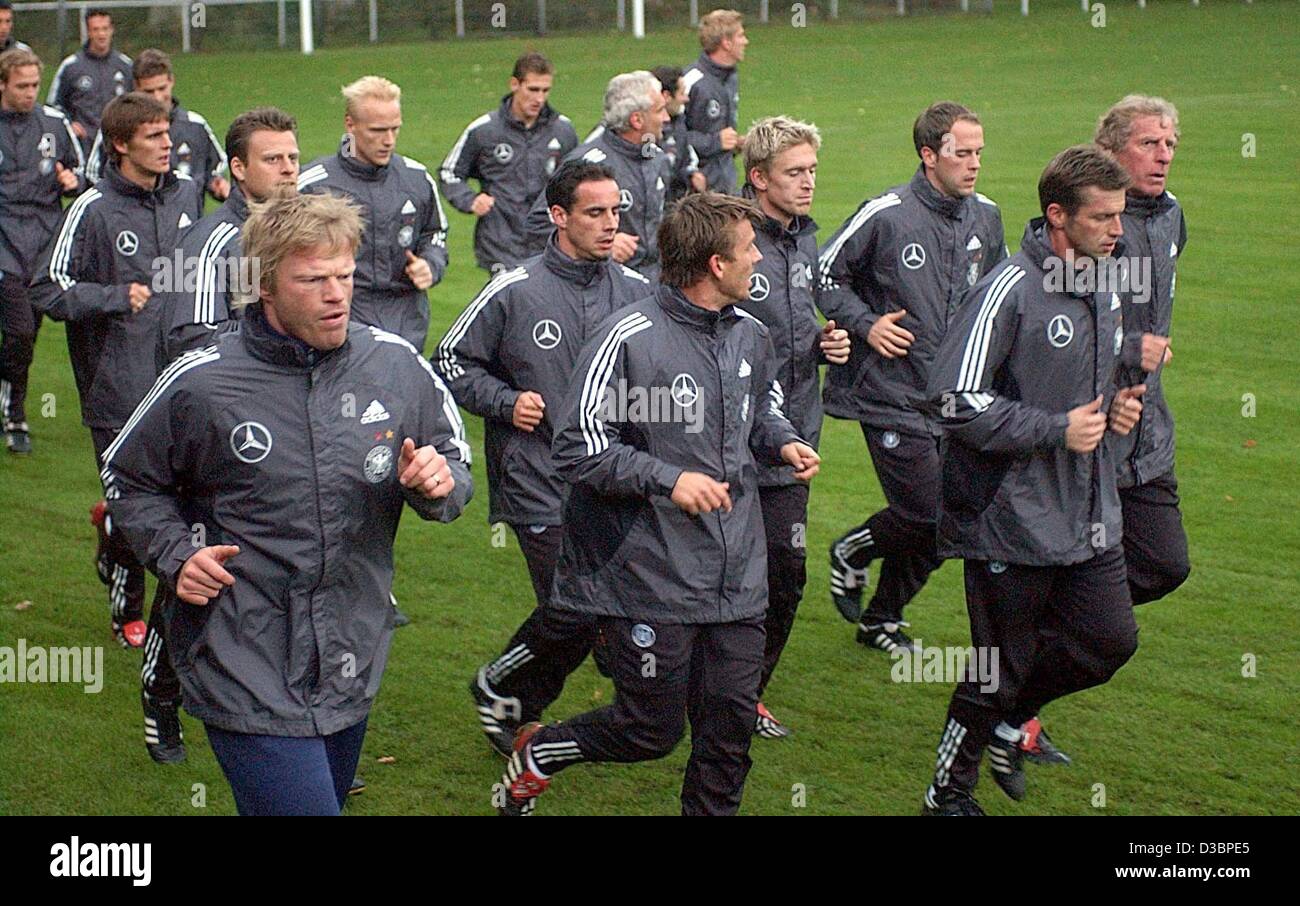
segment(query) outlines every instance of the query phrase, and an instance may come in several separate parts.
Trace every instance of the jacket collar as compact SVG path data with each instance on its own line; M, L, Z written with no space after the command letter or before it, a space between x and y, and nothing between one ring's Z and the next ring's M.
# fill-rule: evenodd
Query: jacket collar
M924 164L920 164L910 183L910 188L916 196L926 207L952 219L962 220L972 200L969 196L964 198L953 198L937 190L930 182L925 174Z
M622 156L640 161L644 159L642 149L642 145L625 140L607 127L605 127L602 133L596 140L596 144L603 144ZM649 146L654 148L656 152L660 151L659 147L651 143Z
M237 182L231 178L230 192L222 206L237 218L240 224L247 220L249 213L247 200Z
M390 164L379 166L373 165L346 151L349 143L347 132L340 140L339 150L336 155L340 165L346 173L356 178L368 181L382 181L386 176L389 170ZM396 152L391 160L396 160Z
M808 216L800 215L794 216L789 227L785 227L779 221L763 212L763 220L759 226L760 230L774 240L785 238L794 243L803 236L816 233L818 229L817 223ZM752 184L747 181L740 191L743 197L759 205L757 193Z
M707 53L702 51L697 61L702 68L720 80L725 81L731 74L735 72L735 66L729 67L722 66L711 59Z
M657 302L669 317L678 322L701 331L712 332L718 323L737 318L734 305L728 305L716 312L698 306L686 298L680 289L659 283L656 293Z
M312 369L350 344L350 337L340 348L324 351L318 350L297 338L283 334L273 328L267 321L262 303L258 302L247 307L241 330L246 347L255 358L273 364L291 368Z
M594 261L582 261L570 257L558 248L557 234L553 232L545 247L543 254L543 262L547 269L567 282L582 286L589 286L598 280L608 269L610 265L608 260Z
M555 115L555 111L547 102L545 103L532 127L526 127L514 114L512 108L513 95L507 93L502 99L499 108L499 113L501 121L514 128L524 131L530 131L546 126Z
M115 51L115 46L111 44L107 52L103 55L97 55L92 53L90 49L90 44L87 40L82 46L83 55L88 59L97 60L103 60L111 58Z
M1167 190L1156 196L1139 195L1130 193L1126 195L1125 213L1140 219L1144 219L1154 216L1172 208L1174 204L1174 200Z
M158 177L153 189L148 190L125 178L115 162L109 161L105 168L105 175L101 181L108 183L116 193L129 197L152 200L160 198L169 191L177 184L178 180L173 171L170 170Z

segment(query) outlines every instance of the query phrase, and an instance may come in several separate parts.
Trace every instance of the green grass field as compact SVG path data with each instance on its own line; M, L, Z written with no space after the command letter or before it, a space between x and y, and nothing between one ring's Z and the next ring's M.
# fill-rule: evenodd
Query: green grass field
M866 197L908 179L915 165L909 129L917 111L938 98L957 98L982 114L988 139L980 190L1000 202L1012 250L1035 207L1037 175L1055 151L1090 137L1096 118L1110 103L1132 90L1165 95L1180 106L1183 135L1171 181L1189 220L1190 245L1180 267L1173 361L1165 380L1179 430L1179 471L1193 576L1171 599L1140 609L1141 649L1109 685L1049 706L1045 719L1074 766L1030 769L1031 795L1015 805L984 779L980 799L991 812L1006 814L1242 814L1299 812L1300 544L1297 444L1300 280L1289 252L1298 233L1300 41L1293 2L1170 4L1110 4L1105 28L1094 28L1074 4L1038 7L1027 20L1002 3L995 15L921 17L868 23L752 26L750 52L742 70L742 119L784 112L817 122L824 137L815 214L826 236ZM33 371L30 410L36 455L20 460L0 452L0 645L104 645L106 681L97 696L70 685L0 685L0 814L230 814L233 800L196 720L184 719L190 758L183 766L155 767L141 745L137 655L109 644L106 593L93 574L87 508L100 496L88 431L82 427L61 325L45 322ZM784 742L755 741L744 814L911 814L920 806L951 687L892 684L888 657L861 648L829 603L824 552L832 536L877 509L883 500L856 425L828 420L812 499L809 586L790 645L765 699L796 733ZM497 651L533 603L516 543L494 548L488 524L479 421L469 418L479 492L468 512L452 526L428 525L408 516L398 537L396 595L415 622L399 632L361 760L370 789L350 803L348 813L487 814L501 765L482 740L464 684L474 669ZM560 67L553 101L583 133L597 118L603 84L613 72L695 57L695 35L684 27L637 43L614 33L327 50L307 59L293 53L178 57L178 98L207 116L220 135L233 115L255 104L276 103L298 116L304 162L334 150L343 117L338 87L363 73L382 73L403 85L405 124L398 150L436 167L465 124L500 98L510 62L527 46L542 48ZM573 768L539 802L540 814L675 813L687 746L658 763ZM941 569L908 610L914 634L930 645L969 643L959 563ZM485 279L471 262L471 218L452 212L451 272L433 292L431 347ZM586 663L550 714L558 719L609 701L611 687ZM194 784L206 784L206 808L192 805ZM1246 133L1255 136L1257 156L1242 156ZM1253 655L1257 676L1242 677L1245 655ZM1097 783L1105 786L1105 808L1094 807Z

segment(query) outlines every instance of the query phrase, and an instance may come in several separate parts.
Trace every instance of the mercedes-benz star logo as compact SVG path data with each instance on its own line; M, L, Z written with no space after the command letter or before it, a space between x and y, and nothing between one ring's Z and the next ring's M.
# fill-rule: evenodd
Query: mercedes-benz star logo
M698 400L699 392L697 382L689 373L680 373L673 380L670 391L673 399L680 407L687 408L693 405Z
M633 198L630 191L623 187L620 191L620 210L625 212L631 209L633 205Z
M766 299L770 292L770 284L768 279L765 275L756 272L751 275L749 289L749 296L752 301L760 302Z
M557 322L549 319L544 319L537 322L534 326L532 334L535 345L544 350L554 349L560 342L562 335L561 329Z
M1070 343L1074 335L1074 326L1070 318L1062 313L1052 318L1047 328L1048 340L1054 348L1063 348Z
M138 238L136 234L129 230L123 230L117 235L115 244L116 248L122 255L127 256L134 255L138 248Z
M920 268L926 263L926 254L924 249L919 243L910 243L902 249L901 257L902 263L909 269L915 270Z
M246 463L255 464L266 458L270 451L273 443L271 435L267 428L258 422L246 421L237 425L232 431L230 437L231 448L237 458Z

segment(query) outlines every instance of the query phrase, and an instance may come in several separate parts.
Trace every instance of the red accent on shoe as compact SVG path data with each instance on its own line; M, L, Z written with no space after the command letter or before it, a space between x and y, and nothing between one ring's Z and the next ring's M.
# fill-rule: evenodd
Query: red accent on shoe
M93 505L90 511L90 521L93 526L102 526L105 520L107 508L106 500L101 499Z
M1041 723L1038 717L1034 716L1021 726L1022 736L1019 746L1022 751L1033 754L1042 753L1038 741L1041 730Z
M527 748L532 738L544 725L535 721L522 725L516 733L513 748L523 768L523 772L513 780L509 788L509 793L513 798L521 800L535 798L549 787L550 778L541 777L530 768Z
M144 643L147 632L147 624L142 620L136 620L126 623L122 628L122 634L131 648L142 648Z
M769 719L775 723L780 724L779 720L775 718L767 708L764 703L760 701L757 705L757 712L759 716Z

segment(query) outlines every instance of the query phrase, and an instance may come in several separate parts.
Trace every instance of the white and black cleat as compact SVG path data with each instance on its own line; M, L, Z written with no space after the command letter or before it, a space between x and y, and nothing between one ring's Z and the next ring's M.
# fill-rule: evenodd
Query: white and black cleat
M1016 801L1022 800L1026 794L1027 783L1023 765L1023 755L1020 745L1022 732L1001 721L995 729L994 733L988 744L987 749L992 776L999 787L1012 799Z
M762 702L758 702L756 711L755 735L768 739L781 739L790 736L792 731L775 717Z
M921 647L900 628L910 626L908 622L898 621L899 622L859 623L856 639L862 645L889 653L902 649L919 652Z
M924 798L922 816L985 816L985 813L970 793L955 787L947 786L936 789L932 784L927 790Z
M487 678L486 667L481 667L469 685L469 689L474 699L482 730L494 750L504 757L510 758L516 733L520 725L521 704L518 698L500 696L492 688Z
M869 570L867 566L860 569L852 567L840 551L840 544L837 540L830 548L830 586L832 601L843 618L848 622L855 623L859 621L862 610L862 594L869 581Z
M142 690L141 699L144 716L146 749L151 758L158 764L173 764L185 761L186 755L177 703L171 702L154 701L149 695Z

